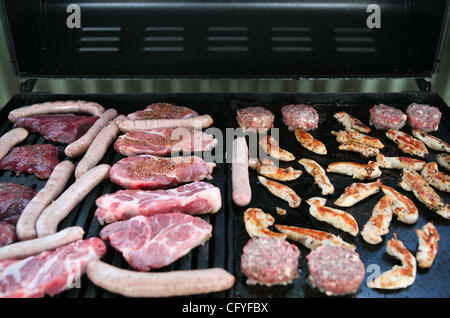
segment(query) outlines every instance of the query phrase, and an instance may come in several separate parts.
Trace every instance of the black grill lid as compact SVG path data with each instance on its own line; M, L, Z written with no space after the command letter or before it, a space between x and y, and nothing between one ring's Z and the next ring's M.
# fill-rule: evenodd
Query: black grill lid
M1 0L2 16L12 60L19 76L31 78L84 78L344 78L428 77L437 72L447 27L449 5L447 0L397 0L381 0L375 1L381 10L381 28L368 29L366 22L370 14L367 10L374 0L342 0L276 1L258 0L220 1L169 0L163 1L104 1L80 0L76 2L81 10L81 28L67 28L66 21L69 15L67 8L73 1L53 0Z

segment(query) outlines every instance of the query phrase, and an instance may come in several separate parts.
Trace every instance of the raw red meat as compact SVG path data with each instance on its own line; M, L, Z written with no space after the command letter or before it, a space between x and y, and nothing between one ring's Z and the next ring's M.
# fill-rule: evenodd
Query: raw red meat
M16 241L16 227L13 225L0 221L0 247L10 244Z
M21 213L36 194L36 191L31 188L25 186L20 184L12 183L0 183L0 221L13 225L16 225Z
M154 103L149 105L143 110L128 114L127 118L132 120L145 119L180 119L194 117L198 116L198 113L191 109L183 106L177 106L172 104L166 103Z
M282 107L281 111L282 113L283 122L287 125L289 130L301 129L302 130L310 130L314 129L318 127L319 117L318 113L312 106L306 105L300 104L302 105L289 105Z
M53 296L71 287L78 278L85 273L87 264L91 261L100 259L106 252L106 247L104 242L98 238L91 238L84 240L80 240L58 248L53 251L45 251L37 255L28 257L21 260L8 260L0 262L0 298L32 298L42 297L46 294Z
M216 163L206 162L197 156L168 158L162 157L157 157L149 155L138 156L125 158L117 162L111 169L109 173L109 177L111 181L127 189L159 189L187 182L203 180L205 178L212 179L211 173Z
M249 107L237 110L237 121L240 127L245 131L262 132L267 130L273 127L274 115L272 112L262 107L258 106L259 107Z
M165 156L174 153L189 153L197 151L207 151L211 149L217 144L217 140L211 135L193 129L178 127L180 128L164 128L149 130L141 130L129 132L119 137L114 145L114 149L119 153L126 156L145 155Z
M405 125L407 117L402 111L393 107L388 106L381 104L373 106L369 111L370 113L370 124L374 126L379 130L390 130L388 129L396 130L400 130Z
M440 123L441 115L442 115L438 107L431 106L422 104L413 103L407 107L406 112L408 120L408 124L414 129L419 129L428 132L437 131Z
M117 250L122 253L126 261L134 268L140 271L147 271L153 268L160 268L168 265L187 254L194 248L204 243L211 237L212 227L209 223L205 222L201 218L179 213L172 213L170 214L160 214L149 217L139 216L133 218L126 221L117 222L106 226L101 230L100 235L102 239L110 241L111 245Z
M15 123L14 127L21 127L33 132L42 134L47 139L54 142L65 144L69 144L76 140L86 133L99 117L92 116L79 116L72 114L66 114L62 115L43 115L21 118Z
M58 149L56 146L49 144L41 144L37 145L27 145L13 148L0 162L0 169L5 170L11 170L19 173L22 172L33 174L40 179L48 179L56 166L59 162L58 157Z
M220 208L222 203L220 189L206 182L197 181L173 189L148 191L140 190L124 190L102 196L96 200L97 209L95 215L101 224L125 220L139 215L148 216L156 214L180 212L194 215L198 214L213 213L217 212Z

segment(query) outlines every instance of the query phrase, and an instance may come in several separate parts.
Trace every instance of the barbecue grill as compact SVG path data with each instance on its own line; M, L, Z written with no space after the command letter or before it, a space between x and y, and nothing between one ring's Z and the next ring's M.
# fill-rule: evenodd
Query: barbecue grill
M71 1L5 1L1 2L1 12L12 62L18 75L24 79L20 94L15 95L1 111L0 136L13 127L6 117L11 110L23 106L47 101L68 100L85 100L98 102L106 108L114 107L123 115L142 109L148 104L161 101L189 107L201 114L210 114L214 120L213 126L225 131L227 127L238 127L235 116L237 109L252 105L263 105L275 114L274 126L280 129L280 145L294 154L297 159L305 157L315 160L324 167L335 161L368 162L357 154L337 150L338 145L331 131L343 129L332 116L335 111L346 111L368 124L370 106L381 103L394 106L404 111L410 103L415 102L438 106L442 113L440 128L434 135L450 142L450 112L448 106L425 79L438 72L449 15L448 1L434 0L432 6L423 1L377 1L381 14L381 28L367 28L368 8L372 1L284 1L244 0L228 2L214 1L77 1L81 14L81 28L68 28L66 22L72 11L66 12ZM416 77L419 91L387 94L155 94L59 95L32 91L35 81L42 78L122 78L126 79L147 78L243 78L260 79L397 78ZM439 252L431 270L418 270L415 283L407 289L388 291L371 290L363 283L357 297L448 297L450 293L448 278L450 271L449 245L450 231L448 222L425 207L410 193L400 190L416 203L420 214L418 222L412 226L400 223L394 217L383 243L373 246L365 243L359 235L355 238L310 217L305 199L322 194L313 180L298 163L280 164L303 170L303 175L297 180L285 183L296 191L304 200L298 209L290 209L286 203L272 196L258 183L256 171L250 171L252 201L248 207L258 207L274 216L277 224L301 226L330 232L357 246L357 250L366 267L366 278L377 270L385 271L397 263L385 253L385 243L395 232L410 251L416 252L417 238L414 230L432 220L440 233ZM159 271L222 267L236 276L235 286L228 291L200 296L221 298L250 297L324 297L307 282L308 269L305 257L310 251L300 245L299 277L292 285L271 287L248 286L240 269L240 257L243 246L249 238L243 223L243 209L234 205L231 198L231 164L217 163L211 182L221 189L223 205L218 214L201 216L213 225L213 235L210 240L173 264ZM280 109L284 104L313 104L320 116L319 128L311 133L327 145L328 155L323 157L307 151L298 144L293 133L282 122ZM87 237L97 236L101 227L94 216L96 197L121 189L117 185L104 180L59 224L59 229L74 225L84 227ZM120 297L95 286L83 275L78 286L54 297ZM373 206L383 194L377 194L347 209L356 219L361 229L370 216ZM16 182L40 190L46 183L30 175L16 176L14 172L0 171L0 182ZM329 174L330 179L337 191L326 199L330 205L353 180L348 176ZM403 155L396 145L385 137L383 132L374 129L370 135L381 139L385 146L382 152L389 157ZM103 261L121 268L130 268L120 254L109 247ZM397 189L400 171L383 169L382 182ZM111 146L101 162L112 165L122 158ZM50 143L39 135L31 134L22 144ZM275 214L275 206L286 208L287 214L283 216ZM450 202L450 195L437 191L444 201ZM431 150L427 162L435 161L436 152ZM64 147L60 145L60 160L64 160Z

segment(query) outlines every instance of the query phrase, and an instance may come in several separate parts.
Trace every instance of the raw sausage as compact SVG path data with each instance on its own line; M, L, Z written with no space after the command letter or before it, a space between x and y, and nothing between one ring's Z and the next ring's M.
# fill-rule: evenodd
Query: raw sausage
M115 139L119 131L117 124L122 118L126 117L122 115L117 117L101 130L99 134L97 135L82 159L78 164L75 171L75 176L77 179L79 178L90 169L97 165L101 160L106 152L109 146Z
M65 149L65 153L68 157L73 158L77 157L86 152L87 150L101 130L112 120L118 116L118 111L112 108L105 111L89 130L82 136L75 141L68 145Z
M29 134L27 130L23 128L14 128L8 132L3 135L0 139L0 160L10 151L12 147L26 139L28 135Z
M38 237L40 237L56 233L58 225L73 209L77 204L81 202L90 191L101 182L107 178L110 168L106 163L93 168L87 172L67 189L61 196L44 210L36 223L36 229Z
M47 250L51 250L75 241L82 239L84 232L82 228L78 226L70 227L48 236L11 244L0 248L0 261L10 259L19 259L38 254Z
M147 130L159 128L185 127L202 128L206 128L212 125L213 121L212 117L209 115L196 116L196 117L180 119L148 119L134 120L126 119L119 121L119 127L122 132L127 132L135 130Z
M249 180L248 163L248 149L245 137L238 137L233 141L233 145L232 176L232 187L233 191L232 195L233 201L236 205L241 206L245 206L249 204L251 200L251 189Z
M76 101L70 100L68 101L62 101L46 102L23 107L14 110L9 113L8 119L12 122L16 122L20 118L32 116L37 115L49 114L62 113L70 113L74 112L79 113L88 113L94 116L99 116L106 110L99 104L94 102L80 101Z
M105 263L101 261L93 261L88 263L87 272L88 278L96 285L108 291L130 297L169 297L211 293L226 290L230 288L234 285L235 277L223 269L219 268L152 273L144 273L121 269Z
M53 171L44 188L43 187L28 204L21 214L16 227L16 233L19 240L28 240L36 237L36 222L43 210L54 200L59 196L64 189L74 170L74 164L67 160L58 164Z

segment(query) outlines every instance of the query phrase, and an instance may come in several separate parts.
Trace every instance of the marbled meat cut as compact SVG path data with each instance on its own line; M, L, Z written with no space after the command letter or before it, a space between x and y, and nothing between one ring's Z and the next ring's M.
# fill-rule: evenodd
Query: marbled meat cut
M0 221L0 247L10 244L16 241L16 228L15 226L2 221Z
M236 118L239 125L244 131L263 132L273 127L273 122L275 117L272 112L260 106L255 107L249 107L237 110L237 114Z
M406 112L408 120L408 124L414 129L419 129L428 132L437 131L439 126L442 113L440 111L438 107L431 106L422 104L412 103L407 107Z
M52 251L45 251L37 255L28 257L21 260L6 260L0 262L0 298L32 298L42 297L46 294L53 296L71 287L78 278L85 273L88 262L100 259L106 252L106 247L104 242L98 238L91 238L74 242L58 248Z
M174 153L190 153L198 151L208 151L215 147L217 140L211 135L189 128L180 127L176 128L163 128L148 130L141 130L131 131L119 137L114 145L114 149L119 153L125 156L147 155L164 156Z
M33 174L40 179L48 179L56 166L59 162L58 157L58 149L56 146L49 144L40 144L36 145L26 145L13 148L0 162L0 170L11 170L19 173L24 172Z
M211 236L212 230L212 226L201 218L179 213L171 213L169 214L160 214L149 217L142 216L138 216L128 220L114 223L106 226L101 230L100 235L101 238L109 241L114 248L122 253L126 261L134 268L140 271L148 271L151 269L161 268L170 264L188 253L194 248L206 242Z
M76 140L86 133L89 129L96 121L99 118L95 116L80 116L72 114L65 114L63 115L43 115L21 118L15 123L14 127L21 127L26 129L29 131L41 134L47 139L54 142L64 144L69 144Z
M289 105L283 106L281 110L283 122L287 125L289 130L301 129L306 131L314 129L318 127L319 119L319 114L312 106L306 105L300 104L302 105Z
M154 103L149 105L143 110L128 114L127 118L131 120L152 119L181 119L194 117L198 116L198 113L191 109L183 106L178 106L168 103Z
M151 216L155 214L172 213L177 212L195 215L209 213L216 213L221 207L222 203L220 189L206 182L199 181L183 185L177 188L166 190L123 190L110 194L103 195L96 200L97 209L95 215L99 222L102 224L125 220L140 215L147 216Z
M157 157L149 155L138 156L125 158L117 162L111 169L109 173L110 181L128 189L159 189L177 185L177 184L195 181L199 181L205 179L212 179L211 173L216 164L211 162L205 162L202 158L194 156L186 157L172 157L174 158Z
M8 182L6 183L0 183L0 221L13 225L16 225L19 218L22 212L28 204L36 194L36 191L33 189L20 184L12 183Z
M396 108L384 105L385 104L374 105L369 111L370 113L370 124L374 126L379 130L386 130L390 129L395 130L399 130L405 125L407 118L406 114L405 114L400 110Z

